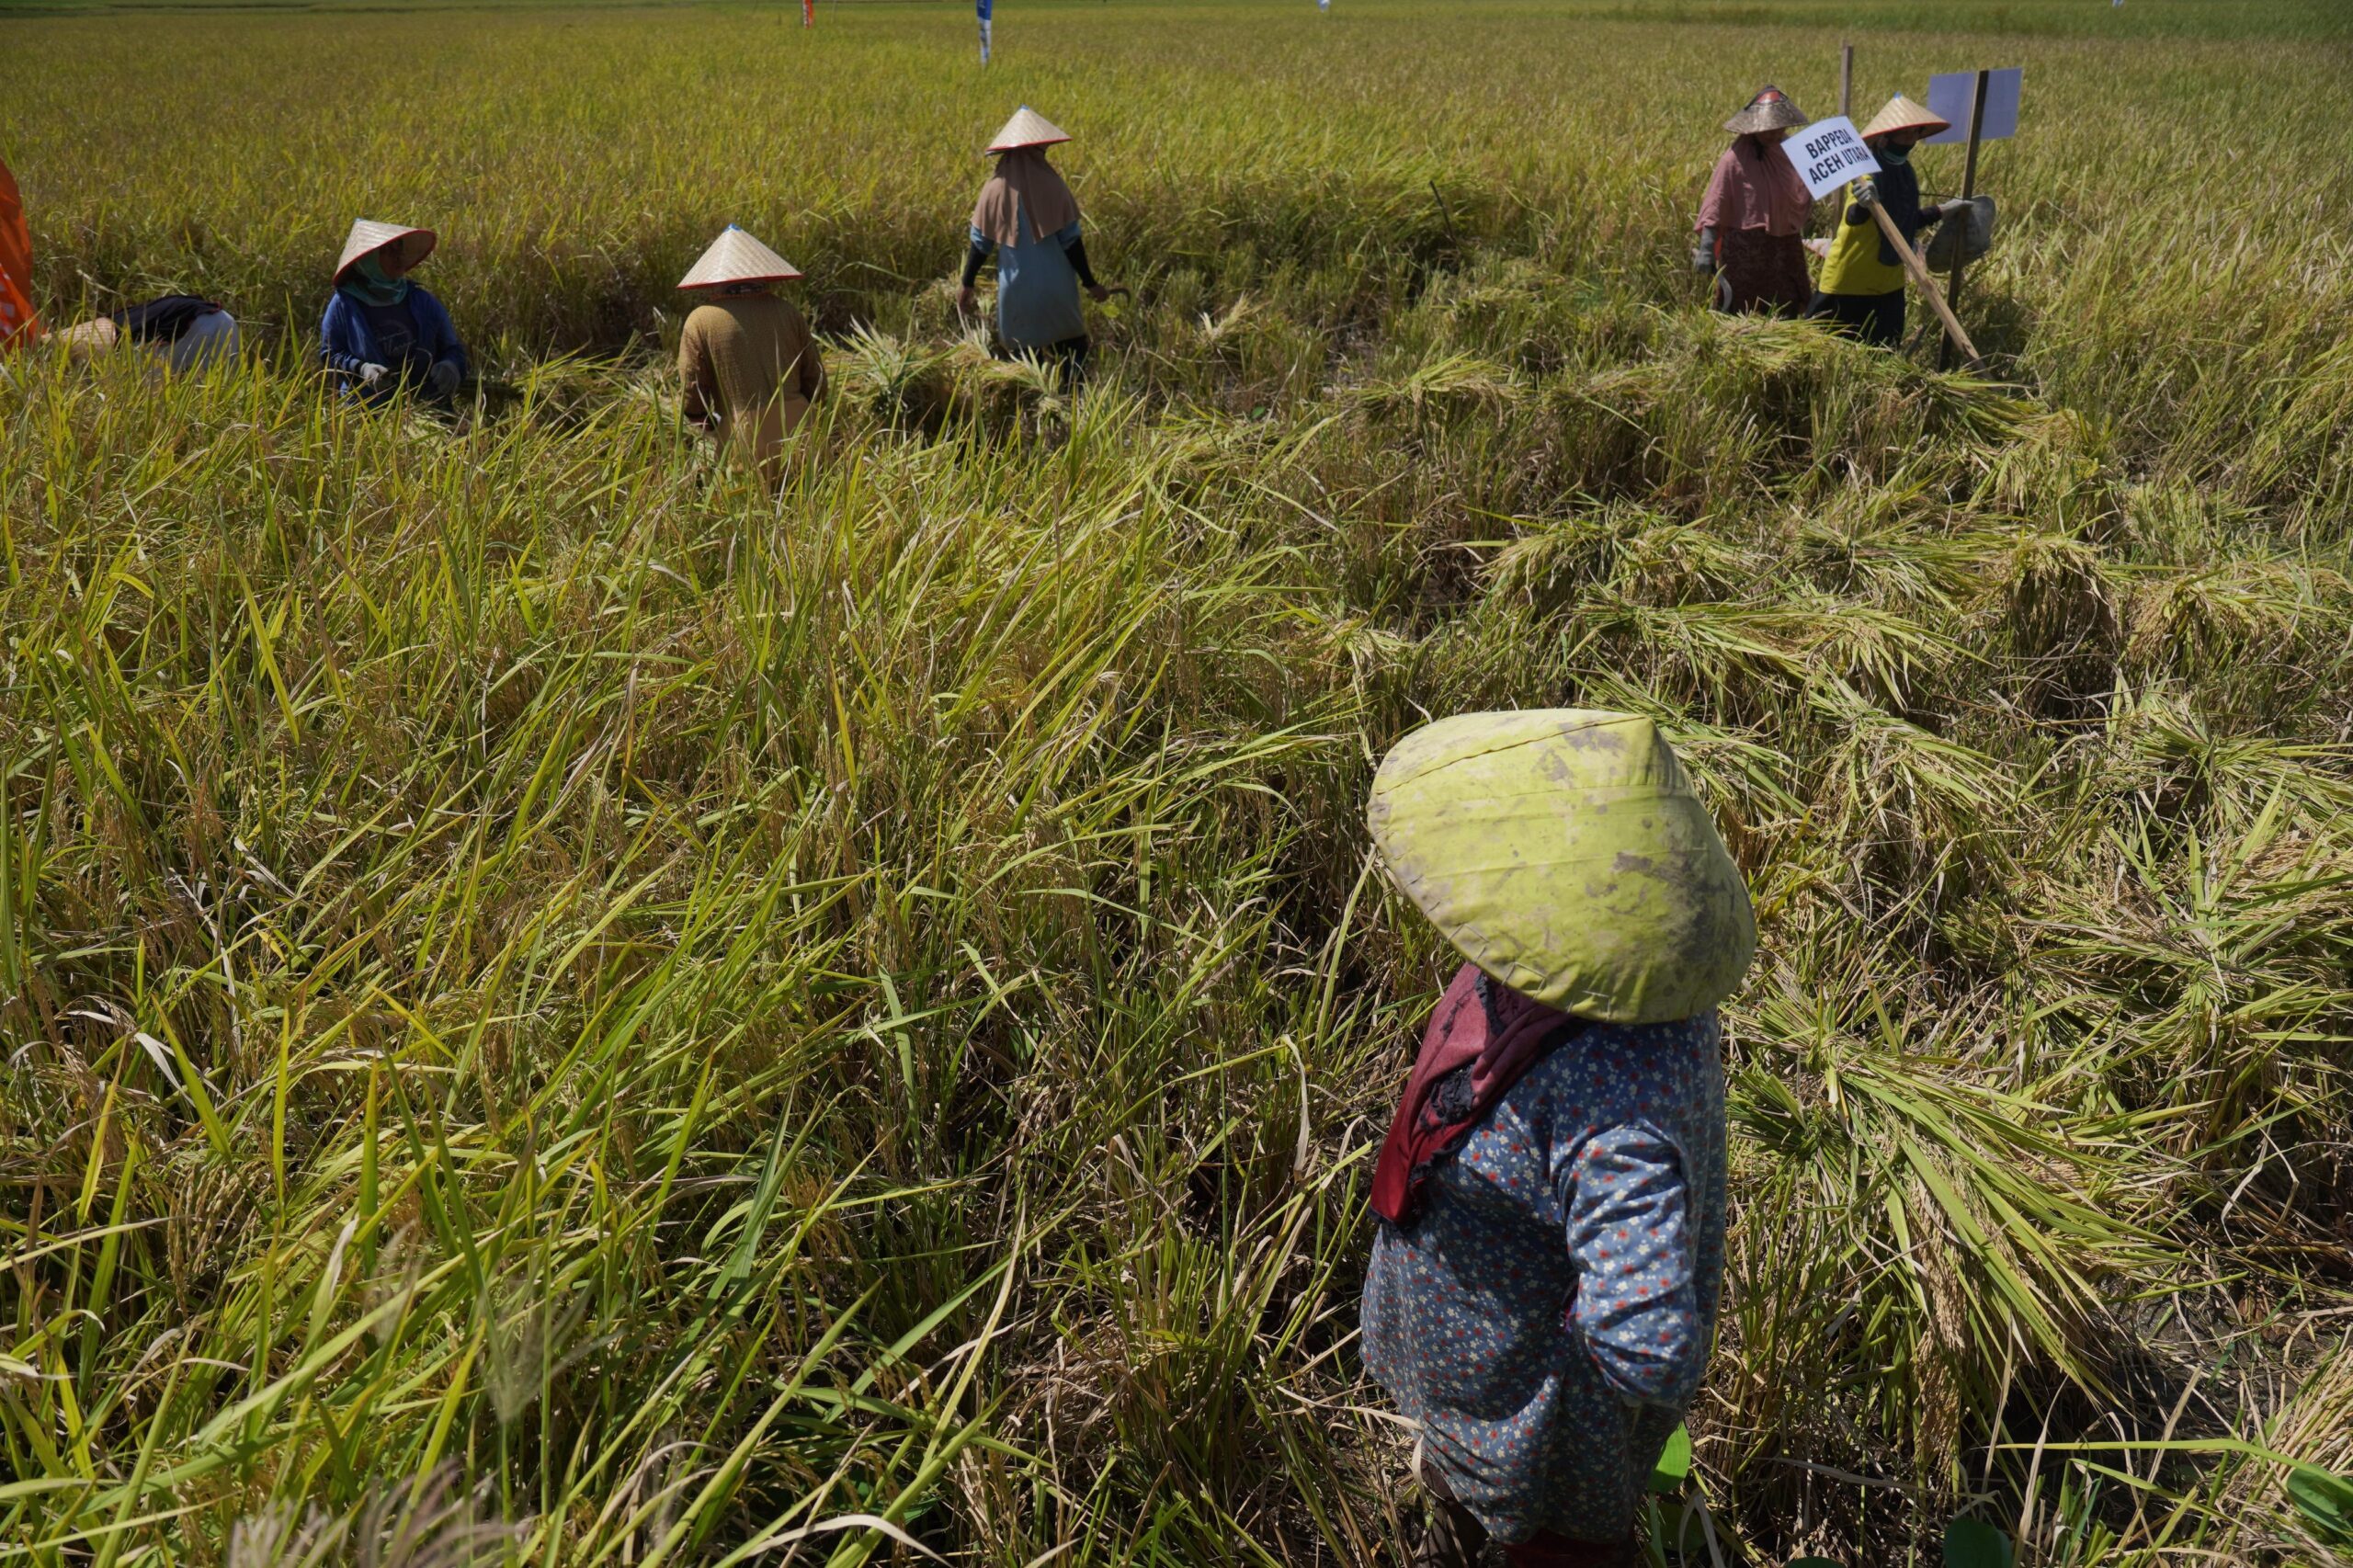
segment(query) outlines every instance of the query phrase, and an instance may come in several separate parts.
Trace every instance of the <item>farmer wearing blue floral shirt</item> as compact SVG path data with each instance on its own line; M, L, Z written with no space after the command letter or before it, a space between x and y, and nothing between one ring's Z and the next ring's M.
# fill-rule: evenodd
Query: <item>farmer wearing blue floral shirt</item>
M1459 716L1416 731L1392 750L1375 781L1369 823L1392 879L1469 959L1438 1005L1376 1169L1372 1202L1381 1219L1361 1309L1365 1364L1419 1431L1415 1464L1434 1507L1415 1562L1468 1567L1492 1537L1517 1568L1633 1568L1635 1518L1651 1471L1699 1385L1714 1328L1725 1221L1725 1127L1716 1005L1735 987L1754 951L1754 923L1743 881L1671 750L1648 721L1624 714L1557 710Z

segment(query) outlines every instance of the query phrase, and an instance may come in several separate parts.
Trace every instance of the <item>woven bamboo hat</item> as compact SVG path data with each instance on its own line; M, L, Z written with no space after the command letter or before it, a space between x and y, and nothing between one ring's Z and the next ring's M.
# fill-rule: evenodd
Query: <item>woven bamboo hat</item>
M1918 130L1924 134L1936 134L1950 129L1950 122L1938 116L1899 92L1861 131L1866 139L1907 130Z
M334 278L338 284L355 263L364 256L399 246L406 267L414 267L429 256L438 244L438 235L431 230L358 219L353 224L335 266Z
M1808 123L1807 118L1790 98L1776 86L1768 85L1759 90L1745 108L1723 123L1724 131L1736 134L1749 134L1795 128Z
M731 223L700 256L676 286L682 290L711 288L736 283L792 280L804 275L768 246Z
M1059 144L1072 140L1071 136L1024 104L1012 116L985 150L985 155L993 155L1021 148Z
M1692 1017L1730 995L1752 960L1756 935L1745 884L1673 751L1648 718L1579 709L1465 714L1425 726L1398 743L1376 773L1367 824L1392 880L1472 962L1511 989L1554 1007L1604 1022L1659 1022Z

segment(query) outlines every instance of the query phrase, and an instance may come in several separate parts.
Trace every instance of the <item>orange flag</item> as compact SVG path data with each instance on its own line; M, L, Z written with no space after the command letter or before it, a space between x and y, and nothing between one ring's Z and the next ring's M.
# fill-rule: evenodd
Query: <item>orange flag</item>
M5 161L0 161L0 352L38 338L43 330L32 303L31 246L18 187Z

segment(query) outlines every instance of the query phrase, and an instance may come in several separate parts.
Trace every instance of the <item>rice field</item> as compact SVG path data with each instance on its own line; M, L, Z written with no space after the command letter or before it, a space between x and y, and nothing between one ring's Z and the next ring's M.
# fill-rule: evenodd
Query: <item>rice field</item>
M1409 1442L1355 1359L1370 1157L1449 953L1370 865L1359 811L1374 762L1428 715L1567 703L1657 714L1706 789L1756 898L1760 961L1726 1014L1735 1208L1722 1341L1654 1539L1663 1563L2323 1567L2353 1551L2353 141L2338 99L2346 17L2325 4L1599 3L1006 0L985 74L966 6L738 7L0 12L0 142L31 213L41 301L55 323L169 289L213 293L246 323L246 362L176 381L18 355L0 388L0 1563L508 1565L1395 1563ZM1984 162L2006 226L1966 295L1984 374L1706 312L1684 256L1720 120L1766 80L1827 113L1846 38L1864 109L1943 69L2023 64L2026 123ZM731 220L800 264L835 388L779 494L718 470L676 418L673 280ZM955 314L953 271L988 132L1023 100L1061 122L1097 271L1136 292L1097 313L1096 381L1076 396L990 354ZM321 392L310 344L342 231L358 215L438 227L425 268L484 370L457 418L356 410ZM1925 187L1958 189L1958 151L1926 148Z

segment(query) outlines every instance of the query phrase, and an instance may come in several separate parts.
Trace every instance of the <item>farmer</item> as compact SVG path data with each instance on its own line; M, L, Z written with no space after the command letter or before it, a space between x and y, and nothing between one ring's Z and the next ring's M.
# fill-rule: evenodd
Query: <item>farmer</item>
M1455 716L1414 732L1392 751L1374 779L1368 823L1389 875L1467 959L1437 1005L1375 1168L1370 1199L1381 1220L1361 1307L1365 1366L1419 1431L1413 1465L1433 1507L1415 1563L1469 1568L1492 1537L1509 1563L1634 1568L1636 1515L1656 1461L1699 1386L1710 1350L1724 1250L1726 1129L1716 1006L1742 978L1755 948L1754 920L1743 881L1671 750L1648 720L1619 713L1555 710Z
M1912 149L1924 137L1949 129L1948 122L1898 93L1863 130L1864 138L1882 169L1879 176L1858 179L1847 189L1852 201L1827 251L1817 290L1804 312L1808 318L1828 319L1840 331L1858 334L1871 345L1893 346L1900 342L1904 332L1905 272L1896 251L1872 218L1870 208L1879 205L1910 244L1927 228L1966 205L1957 200L1926 210L1920 204L1918 177L1909 160Z
M387 403L403 388L415 390L434 402L446 403L454 396L467 371L467 357L445 307L427 290L406 276L434 250L438 239L434 231L360 220L354 222L334 273L335 287L321 324L321 358L348 392L370 403Z
M214 362L235 358L241 339L236 320L220 303L198 295L165 295L83 323L56 335L74 361L83 363L131 344L143 350L157 369L173 371L188 371Z
M824 374L817 347L801 313L771 289L775 283L800 278L802 273L756 238L732 224L707 249L677 286L701 299L688 316L680 335L679 363L685 418L712 432L733 462L758 470L772 484L780 475L785 437L801 425L824 390Z
M142 347L159 367L178 371L236 355L239 335L234 318L216 302L191 295L166 295L67 328L54 335L73 362L83 363L130 341ZM0 352L40 340L45 332L31 301L30 241L18 188L5 163L0 163Z
M1047 161L1044 149L1071 138L1025 105L1008 120L986 151L999 159L973 208L959 295L959 309L969 314L977 309L975 284L981 267L994 256L998 268L997 326L1002 353L1040 358L1063 369L1073 380L1083 378L1090 347L1079 289L1101 303L1116 290L1098 282L1090 267L1082 237L1079 207L1067 184Z
M1768 85L1723 126L1735 139L1716 164L1695 222L1699 238L1692 258L1694 270L1715 277L1714 306L1729 313L1801 313L1813 293L1802 234L1811 211L1811 194L1780 144L1790 129L1806 124L1806 117L1779 88Z

